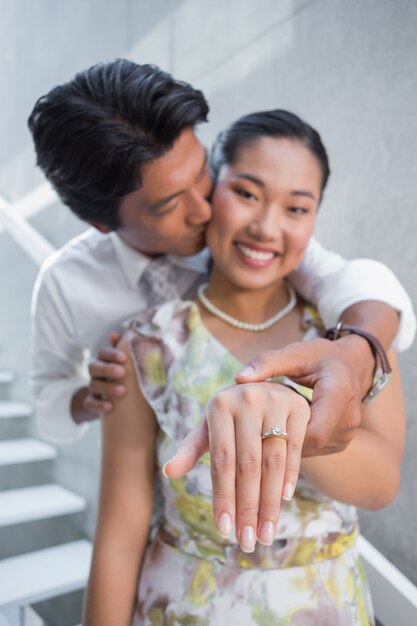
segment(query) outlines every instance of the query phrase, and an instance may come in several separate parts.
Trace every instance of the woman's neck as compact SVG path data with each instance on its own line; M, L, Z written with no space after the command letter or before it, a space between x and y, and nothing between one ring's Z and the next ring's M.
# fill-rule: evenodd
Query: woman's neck
M273 284L267 287L258 289L246 289L238 286L231 281L214 266L208 286L205 292L206 297L217 307L229 315L240 321L256 324L263 322L272 316L287 305L289 297L288 290L283 279L279 279Z

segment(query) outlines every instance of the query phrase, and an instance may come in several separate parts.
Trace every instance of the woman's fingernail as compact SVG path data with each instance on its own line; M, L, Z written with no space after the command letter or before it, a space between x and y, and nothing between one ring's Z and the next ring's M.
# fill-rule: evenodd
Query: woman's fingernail
M260 543L268 546L273 544L274 538L274 524L271 520L263 523L260 535L258 539Z
M251 364L247 365L240 371L239 371L237 375L242 376L248 376L254 373L255 371L255 369Z
M164 477L167 478L168 478L168 476L166 472L166 467L169 462L169 461L165 463L162 468L162 472Z
M241 532L240 543L241 548L244 552L248 553L252 553L255 548L255 532L253 526L245 526Z
M294 491L294 486L293 484L289 482L284 486L282 497L284 500L289 501L292 499Z
M232 521L230 515L226 513L222 513L218 518L217 527L218 533L224 538L229 538L232 533L233 528L232 527Z

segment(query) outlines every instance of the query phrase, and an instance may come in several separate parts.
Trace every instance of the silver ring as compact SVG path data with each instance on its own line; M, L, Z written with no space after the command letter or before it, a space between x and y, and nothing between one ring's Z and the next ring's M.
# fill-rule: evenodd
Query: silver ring
M264 432L261 436L261 440L262 440L274 437L286 439L288 438L288 433L276 425L273 425L270 431Z

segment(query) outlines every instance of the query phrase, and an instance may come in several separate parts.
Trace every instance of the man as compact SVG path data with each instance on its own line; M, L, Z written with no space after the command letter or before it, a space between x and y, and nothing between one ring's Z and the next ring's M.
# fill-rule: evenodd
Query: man
M122 321L150 305L174 297L191 297L207 271L207 257L204 247L204 232L211 215L210 202L211 185L207 154L195 134L195 126L207 120L208 107L202 93L154 67L119 60L113 63L97 65L77 75L73 80L52 90L37 102L29 120L39 164L61 198L76 215L94 227L52 256L42 268L35 288L33 308L32 372L40 434L55 442L68 442L81 437L88 427L87 422L111 409L111 399L123 394L123 355L113 348L101 349L112 331L120 332ZM372 385L374 357L365 339L350 334L333 343L323 340L261 356L246 378L241 375L239 382L263 379L282 372L314 386L313 409L304 455L342 450L352 437L360 419L360 401ZM412 339L414 318L406 295L387 268L366 260L347 263L335 255L324 252L317 243L313 244L293 282L308 300L317 301L325 323L336 322L343 312L343 320L373 332L387 348L396 332L401 311L401 332L396 341L400 347ZM187 470L209 443L205 421L188 438L180 454L167 469L173 475ZM249 499L242 498L237 504L237 515L257 507L253 490ZM214 483L214 499L222 493L222 472ZM84 369L89 355L98 354L90 366L91 381ZM239 411L247 420L249 408L243 398ZM365 300L383 300L397 309L375 302L359 302ZM216 451L216 437L210 440L211 453Z

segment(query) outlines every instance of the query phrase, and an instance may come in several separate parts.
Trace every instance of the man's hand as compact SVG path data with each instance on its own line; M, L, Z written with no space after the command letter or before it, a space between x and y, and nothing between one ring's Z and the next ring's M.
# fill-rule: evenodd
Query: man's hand
M164 467L164 473L167 477L176 478L190 471L202 454L210 450L213 493L213 513L218 532L227 538L235 527L237 539L244 551L250 552L254 550L257 537L263 544L270 545L275 537L281 502L281 496L288 500L292 497L298 478L303 442L310 414L308 402L293 390L276 383L266 382L232 386L217 393L208 403L205 418L185 439L176 455ZM261 441L263 432L269 432L275 424L288 433L287 439L272 437Z
M296 382L314 388L311 410L311 417L303 447L303 456L315 456L340 452L349 444L361 422L361 400L371 386L374 358L366 340L354 335L349 335L333 342L324 339L295 343L279 350L263 352L250 362L235 378L238 383L262 381L275 376L286 375Z
M250 362L247 367L235 378L238 383L261 381L275 376L286 375L301 384L314 388L311 418L303 448L303 456L314 456L339 452L345 449L354 436L357 428L361 422L361 401L371 387L375 362L368 341L356 335L347 335L333 342L323 339L292 344L280 350L263 352ZM398 312L382 302L376 301L362 301L351 306L342 313L344 323L358 326L376 336L387 351L398 329L399 319Z
M81 389L73 396L71 407L71 411L73 418L76 423L80 423L97 419L101 413L111 411L113 407L111 400L122 397L126 392L126 387L121 383L126 373L124 365L126 361L126 356L124 352L115 347L120 339L120 334L113 332L110 336L111 347L107 347L100 350L97 355L96 359L89 364L90 382L88 386Z

